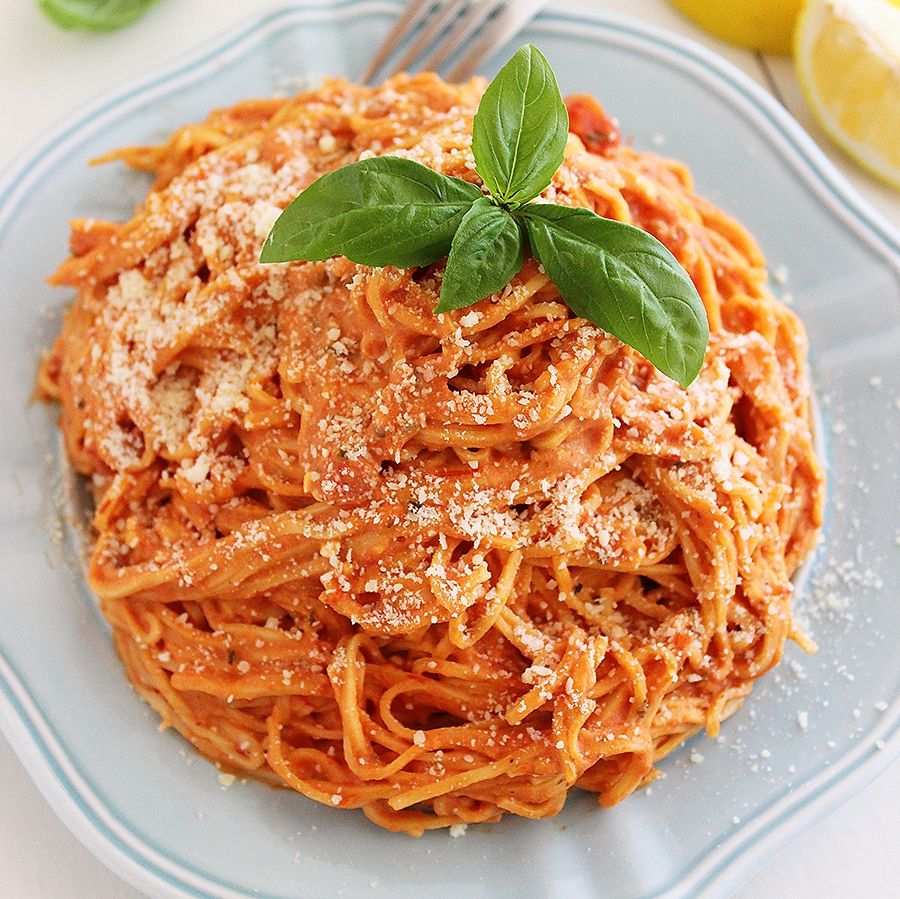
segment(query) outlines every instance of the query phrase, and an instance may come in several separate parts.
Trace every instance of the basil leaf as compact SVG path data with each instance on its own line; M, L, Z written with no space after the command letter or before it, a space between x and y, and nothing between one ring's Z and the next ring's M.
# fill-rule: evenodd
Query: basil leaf
M38 0L38 6L45 15L57 24L66 28L80 28L89 30L110 31L126 26L138 20L157 0Z
M708 325L703 303L684 269L658 240L638 228L599 216L586 209L544 204L532 204L516 213L525 226L534 253L572 311L598 325L638 351L658 369L685 387L693 381L702 366L708 339Z
M476 169L495 201L513 208L535 198L547 186L562 163L568 135L568 115L552 70L543 55L531 44L520 49L500 71L485 91L474 118L472 147Z
M439 299L435 312L440 313L469 306L504 288L521 269L524 255L524 241L520 226L509 212L495 205L485 196L474 202L464 217L453 240L446 266Z
M381 267L391 265L403 268L427 265L448 255L454 235L468 208L483 194L480 188L459 179L442 175L414 161L397 157L377 157L349 164L322 176L298 195L280 215L267 238L260 257L260 262L315 261L342 254L355 263Z

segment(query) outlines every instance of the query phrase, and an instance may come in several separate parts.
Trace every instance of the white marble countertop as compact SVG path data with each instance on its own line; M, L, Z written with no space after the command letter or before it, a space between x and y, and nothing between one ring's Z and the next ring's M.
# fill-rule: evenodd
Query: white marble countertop
M96 35L61 30L42 17L33 0L1 0L0 17L0 171L58 121L105 92L173 60L236 23L277 6L277 0L162 0L137 24L114 34ZM872 784L792 842L784 851L737 890L733 899L847 899L897 896L900 871L900 762L896 762ZM11 899L140 899L141 895L107 870L63 826L40 795L7 742L0 735L0 898ZM707 37L685 20L664 0L574 0L648 21L699 41L719 52L777 96L862 195L900 229L900 193L881 185L846 160L817 129L805 108L790 60L760 58Z

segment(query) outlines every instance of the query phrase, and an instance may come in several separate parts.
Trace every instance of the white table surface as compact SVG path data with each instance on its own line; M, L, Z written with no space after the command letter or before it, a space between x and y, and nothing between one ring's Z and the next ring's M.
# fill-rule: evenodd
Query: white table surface
M6 167L57 122L97 96L173 60L235 24L278 5L276 0L162 0L137 24L117 33L100 35L60 30L43 17L32 0L0 0L0 171ZM783 852L738 889L733 899L849 899L900 896L900 765L898 761L864 790L792 842ZM141 899L141 894L118 879L82 847L50 810L6 741L0 735L0 899ZM812 121L804 105L790 60L780 58L760 60L754 54L724 45L698 31L663 0L574 0L664 26L712 47L777 95L866 199L900 229L900 193L877 183L832 148Z

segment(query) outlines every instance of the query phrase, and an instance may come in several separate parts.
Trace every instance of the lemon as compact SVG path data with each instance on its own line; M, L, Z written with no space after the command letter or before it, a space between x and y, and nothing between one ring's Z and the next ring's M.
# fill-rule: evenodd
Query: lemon
M900 188L900 8L887 0L808 0L796 26L794 54L800 84L814 115L825 131L854 159L877 176Z
M787 55L791 53L795 22L803 4L803 0L672 0L673 5L707 32L721 39L746 48L772 54Z

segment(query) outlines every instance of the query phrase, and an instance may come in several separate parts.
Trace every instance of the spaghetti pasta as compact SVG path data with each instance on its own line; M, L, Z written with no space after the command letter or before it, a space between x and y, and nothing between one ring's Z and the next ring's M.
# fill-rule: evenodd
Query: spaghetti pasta
M110 154L157 177L143 205L128 223L74 221L71 254L52 279L78 293L38 379L43 396L58 401L65 448L75 469L91 480L96 503L89 577L135 690L172 726L221 768L290 787L324 804L359 809L382 827L414 834L451 824L555 815L573 786L592 791L609 807L655 776L655 762L701 728L714 735L792 638L791 579L822 524L823 477L812 446L803 326L768 290L762 253L743 227L696 194L684 165L627 147L594 99L567 100L572 128L564 162L544 197L638 225L660 239L686 268L704 300L711 332L705 365L689 389L660 374L636 352L571 312L533 258L503 291L459 312L434 315L443 263L423 269L366 268L338 257L325 262L259 265L259 248L281 208L320 174L367 155L393 153L478 184L470 149L472 116L484 84L451 85L428 75L400 76L369 90L337 79L290 99L245 102L176 132L166 144Z

